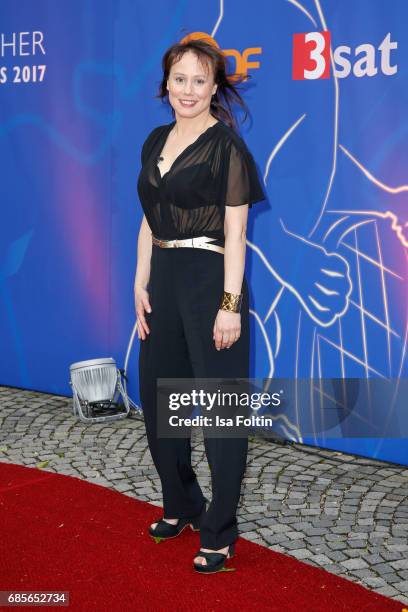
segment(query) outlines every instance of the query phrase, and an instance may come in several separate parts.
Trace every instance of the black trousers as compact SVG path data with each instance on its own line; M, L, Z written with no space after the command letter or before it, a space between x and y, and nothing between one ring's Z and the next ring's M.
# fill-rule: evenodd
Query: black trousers
M220 253L198 248L162 248L153 244L150 279L148 287L152 311L147 317L150 333L145 340L140 340L139 367L140 398L143 410L149 448L162 485L164 518L190 517L201 513L205 499L191 464L191 438L166 438L157 436L157 378L247 378L249 374L249 314L247 282L244 275L241 314L241 337L228 349L216 350L213 338L213 328L224 286L224 256ZM238 536L236 513L247 458L248 438L216 438L204 437L205 449L211 473L212 499L205 513L200 530L200 543L203 548L220 549L233 542Z

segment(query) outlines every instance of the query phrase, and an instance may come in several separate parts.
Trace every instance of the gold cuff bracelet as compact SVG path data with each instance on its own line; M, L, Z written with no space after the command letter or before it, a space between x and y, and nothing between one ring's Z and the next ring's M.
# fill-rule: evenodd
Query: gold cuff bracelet
M242 300L242 294L234 294L224 291L223 296L221 302L220 309L232 312L240 312L241 308Z

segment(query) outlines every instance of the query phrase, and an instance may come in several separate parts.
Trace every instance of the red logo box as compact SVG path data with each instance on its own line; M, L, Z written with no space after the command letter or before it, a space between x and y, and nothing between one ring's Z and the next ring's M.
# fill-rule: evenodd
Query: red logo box
M312 80L330 77L330 43L331 39L329 30L320 32L297 33L293 34L293 55L292 76L293 80Z

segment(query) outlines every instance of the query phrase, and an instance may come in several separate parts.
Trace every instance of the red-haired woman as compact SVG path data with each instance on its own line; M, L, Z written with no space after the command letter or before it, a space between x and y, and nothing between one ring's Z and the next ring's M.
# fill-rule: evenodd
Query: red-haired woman
M140 394L149 448L162 485L164 517L149 527L150 535L166 539L176 537L187 525L200 530L201 549L193 561L196 571L208 573L222 570L226 559L232 557L238 533L236 513L246 464L248 437L205 437L204 442L212 480L212 499L207 509L206 501L191 465L191 439L158 437L156 378L249 378L249 318L248 287L244 273L248 208L265 198L252 155L236 129L234 118L230 110L232 101L246 108L232 80L226 76L226 58L216 45L206 41L191 39L169 47L163 58L163 77L159 98L167 98L173 110L174 122L156 127L148 134L141 151L142 166L138 181L138 191L144 214L139 233L135 285L138 336L140 340L139 369Z

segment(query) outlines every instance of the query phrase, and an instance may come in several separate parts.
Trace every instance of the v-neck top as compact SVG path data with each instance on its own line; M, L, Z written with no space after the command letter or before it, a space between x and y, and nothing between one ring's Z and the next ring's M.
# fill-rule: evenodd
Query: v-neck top
M257 171L253 157L242 137L232 128L220 121L210 126L178 155L167 172L161 176L157 163L171 129L175 126L176 120L169 124L161 125L151 131L142 145L141 156L142 165L137 183L137 188L141 205L153 235L160 239L179 239L205 235L218 239L220 243L224 243L224 228L225 206L236 206L248 204L250 209L253 203L266 199Z

